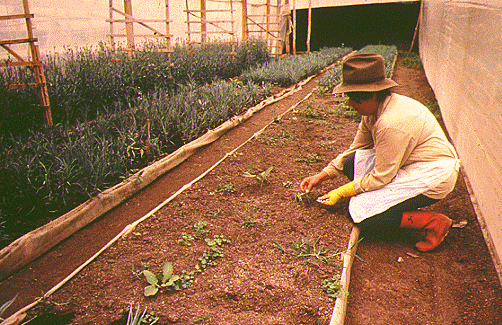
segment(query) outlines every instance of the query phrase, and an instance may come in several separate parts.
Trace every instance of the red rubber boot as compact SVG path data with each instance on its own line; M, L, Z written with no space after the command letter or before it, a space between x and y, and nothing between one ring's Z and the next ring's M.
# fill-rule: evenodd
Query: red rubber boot
M430 251L436 248L444 239L448 233L453 221L444 215L438 213L427 211L413 211L409 212L404 212L402 218L400 227L409 229L424 230L425 232L425 241L420 241L415 245L418 250L424 252Z

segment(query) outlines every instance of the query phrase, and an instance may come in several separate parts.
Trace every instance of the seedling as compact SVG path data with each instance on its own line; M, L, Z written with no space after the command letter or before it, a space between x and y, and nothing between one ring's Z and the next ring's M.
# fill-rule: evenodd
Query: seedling
M186 246L191 246L192 244L192 242L195 238L192 236L184 232L182 234L182 238L178 239L178 242Z
M208 223L206 222L208 221L200 221L196 223L195 223L193 227L195 233L194 234L195 238L198 238L205 234L208 231L204 230Z
M157 317L152 314L146 313L147 309L146 307L141 315L139 314L140 310L140 305L138 302L137 306L136 311L133 315L133 309L131 303L126 325L140 325L144 324L151 325L156 324L159 319L159 317Z
M282 182L283 187L285 188L289 188L294 184L290 181L284 181L286 182Z
M152 296L156 294L160 290L158 289L166 287L169 289L179 290L179 284L180 276L173 274L173 267L170 262L166 262L163 267L161 274L157 275L148 270L144 270L143 273L147 281L150 285L144 288L144 296Z
M295 159L295 161L300 162L310 163L314 163L318 162L322 160L318 155L314 153L315 154L306 154L308 155L304 158L299 158Z
M340 256L341 252L336 251L332 254L329 255L330 249L324 249L320 243L320 237L319 237L311 243L311 238L307 237L306 238L299 240L292 241L287 247L283 247L278 242L272 241L273 245L280 250L284 254L288 254L298 258L302 258L306 259L307 263L312 263L316 265L318 264L314 261L312 261L312 257L313 258L327 264L331 262L333 258Z
M133 279L140 279L143 273L143 271L148 269L149 267L149 263L142 262L141 264L141 268L136 270L134 265L132 265L131 270Z
M332 298L336 298L340 296L345 293L346 293L342 284L340 281L340 275L336 275L330 279L323 280L321 286L323 290L328 296Z
M297 192L296 194L295 192L294 199L295 201L301 203L310 204L314 202L315 200L315 199L311 194L307 193L305 193Z
M262 185L266 182L266 179L270 173L273 169L273 167L269 167L268 169L257 174L252 174L248 172L244 172L243 176L255 179L258 182Z
M225 184L221 183L218 184L218 189L214 192L221 192L234 193L235 191L235 185L232 183Z
M207 217L209 217L215 219L219 217L220 217L221 209L216 209L218 210L208 212L204 215Z
M215 235L213 239L206 239L207 244L209 245L210 249L206 250L201 257L199 257L200 264L196 265L195 267L198 271L202 271L208 267L217 265L216 260L220 257L224 256L221 250L226 244L230 243L230 240L223 237L224 236L219 236Z

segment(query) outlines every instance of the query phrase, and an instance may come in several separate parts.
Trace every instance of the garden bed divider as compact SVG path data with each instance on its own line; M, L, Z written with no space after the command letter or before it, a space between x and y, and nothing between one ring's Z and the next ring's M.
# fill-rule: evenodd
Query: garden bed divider
M351 270L354 259L356 256L357 246L359 242L359 238L360 230L358 226L353 226L350 236L349 242L347 250L343 252L343 267L341 276L340 280L342 287L342 292L340 296L336 300L331 319L329 325L343 325L345 320L347 302L348 290L350 282L350 278Z

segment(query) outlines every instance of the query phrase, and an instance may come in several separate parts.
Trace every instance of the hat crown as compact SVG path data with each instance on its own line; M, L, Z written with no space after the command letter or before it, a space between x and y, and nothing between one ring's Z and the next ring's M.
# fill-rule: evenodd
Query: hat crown
M385 65L383 57L377 54L371 53L362 53L349 57L343 64L343 81L348 84L367 84L376 82L385 79Z

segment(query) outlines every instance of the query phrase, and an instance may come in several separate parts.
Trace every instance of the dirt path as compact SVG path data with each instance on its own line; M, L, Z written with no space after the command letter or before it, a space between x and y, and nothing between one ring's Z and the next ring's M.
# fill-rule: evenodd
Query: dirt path
M356 260L352 273L346 323L351 325L372 324L502 324L502 290L481 233L463 180L459 179L456 189L448 197L430 208L448 215L457 221L467 220L467 226L461 229L453 229L441 247L433 253L419 253L413 249L414 239L405 232L390 238L364 238L359 245L358 254L363 260ZM304 86L300 92L264 109L241 126L229 132L219 141L201 150L186 162L113 211L69 239L13 276L0 283L0 303L20 292L17 302L6 313L12 312L31 302L60 281L103 246L128 224L141 217L212 165L226 153L244 141L282 112L300 100L317 85L315 79ZM281 311L272 305L281 301L278 297L285 289L270 278L270 274L257 273L267 277L262 280L250 279L240 287L235 283L219 291L217 285L210 284L202 292L214 292L212 298L202 297L201 289L189 291L186 299L216 299L233 308L216 310L220 315L228 313L225 324L238 324L233 315L247 315L249 324L265 324L249 321L261 310L269 315L267 324L298 324L306 319L327 322L334 300L318 299L291 309L298 322L281 322L277 317ZM393 78L402 85L396 91L424 102L435 99L422 71L403 68L398 62ZM332 222L333 215L310 207L311 219L304 220L300 217L281 234L309 233L302 227L313 228L319 223ZM94 268L82 277L83 285L76 283L61 295L81 295L80 299L92 304L90 295L106 290L98 284L97 291L90 290L97 283L87 283L86 278L99 283ZM319 269L288 264L293 274L285 274L281 281L287 282L289 275L300 288L310 288L311 278L319 276ZM336 119L346 127L338 131L339 147L329 149L336 152L348 146L355 131L354 123ZM248 262L229 267L226 272L248 272L250 268L257 268L263 272L268 269L267 260L256 255L255 265ZM116 301L112 296L84 308L100 307L110 311L109 319L122 309L112 308ZM188 324L180 313L166 312L162 321L179 324ZM115 251L97 263L104 269L117 259L127 257ZM346 230L343 207L332 213L337 216L335 226ZM311 132L312 142L319 142L314 132L318 128L310 126L296 131L307 138ZM247 232L245 237L237 234L236 239L247 243L261 235L259 230ZM243 182L241 190L255 192L258 202L268 189L251 188ZM309 103L317 107L330 104L329 98L312 98ZM152 237L137 244L146 249L158 239ZM306 173L316 171L327 162L323 161L315 165L310 165ZM239 174L245 163L236 158L234 164L240 166ZM162 227L153 220L151 226L160 232ZM197 200L197 193L187 195L187 200ZM295 148L286 159L294 162ZM283 210L292 209L288 202L283 202ZM252 295L242 287L251 287L254 291ZM279 205L280 198L266 205ZM230 251L228 258L237 255L238 251ZM321 158L326 159L335 152L328 152ZM296 182L302 175L290 175ZM176 298L183 308L183 298ZM274 218L279 219L275 212L269 212ZM213 309L221 308L213 302ZM273 254L274 259L285 259ZM276 187L274 193L284 190ZM174 227L185 229L182 224Z

